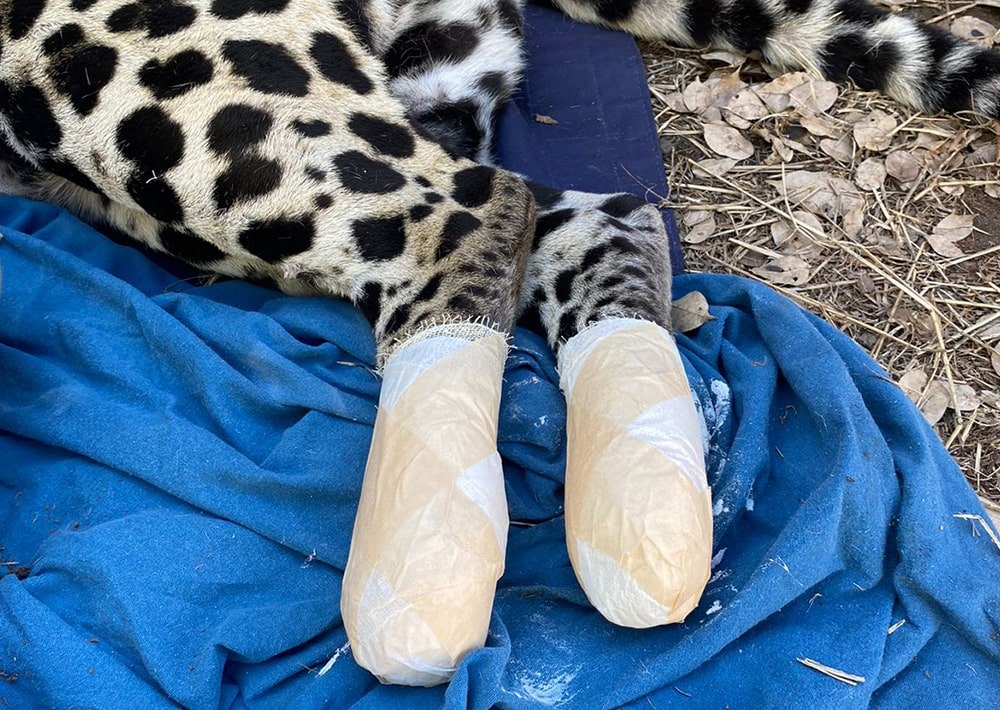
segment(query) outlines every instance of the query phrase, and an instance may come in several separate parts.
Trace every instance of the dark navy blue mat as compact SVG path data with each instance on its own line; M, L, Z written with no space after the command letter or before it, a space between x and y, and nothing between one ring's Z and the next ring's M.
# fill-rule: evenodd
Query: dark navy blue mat
M486 648L469 655L448 687L413 689L382 686L354 664L339 617L340 586L378 392L371 333L359 313L341 300L292 298L239 281L202 285L183 280L131 247L116 245L52 206L0 197L0 557L0 703L0 708L295 708L780 707L839 708L992 707L1000 696L1000 552L959 513L983 514L978 501L914 406L856 344L761 284L726 276L680 276L674 295L697 289L706 294L716 319L679 343L707 424L716 539L713 576L702 604L683 625L641 632L615 628L590 609L573 577L564 547L561 511L565 413L550 352L540 338L519 329L506 373L499 434L513 519L508 553ZM797 659L811 659L865 679L853 686L822 675Z

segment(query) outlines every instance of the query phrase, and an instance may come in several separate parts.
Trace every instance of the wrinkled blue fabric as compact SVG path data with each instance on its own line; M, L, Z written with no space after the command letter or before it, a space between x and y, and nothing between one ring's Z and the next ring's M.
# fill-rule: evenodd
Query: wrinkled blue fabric
M707 427L716 537L713 577L701 605L683 625L644 631L615 628L590 608L572 574L564 545L561 511L565 413L551 354L540 338L519 329L506 373L499 433L514 527L486 648L469 655L448 687L415 689L381 686L353 663L339 615L340 586L377 398L372 336L358 312L342 301L288 297L243 282L195 285L154 264L133 248L115 245L53 206L0 197L0 264L0 541L5 568L30 567L28 578L0 577L0 697L13 707L369 708L606 707L814 707L992 706L1000 695L1000 553L958 513L983 514L976 498L920 414L857 345L762 285L728 276L679 276L674 294L702 290L716 319L679 342ZM806 668L795 659L807 657L866 679L852 687Z

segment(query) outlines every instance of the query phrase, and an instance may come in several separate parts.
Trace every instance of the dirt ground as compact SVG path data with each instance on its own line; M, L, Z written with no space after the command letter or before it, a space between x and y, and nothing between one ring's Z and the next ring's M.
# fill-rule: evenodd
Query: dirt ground
M1000 512L1000 122L969 117L926 116L879 96L834 85L804 73L774 77L757 61L723 52L684 51L649 43L642 45L672 194L665 202L676 210L689 270L732 273L762 279L855 338L900 383L934 427L987 507ZM907 2L907 10L986 46L1000 46L1000 0L983 3Z

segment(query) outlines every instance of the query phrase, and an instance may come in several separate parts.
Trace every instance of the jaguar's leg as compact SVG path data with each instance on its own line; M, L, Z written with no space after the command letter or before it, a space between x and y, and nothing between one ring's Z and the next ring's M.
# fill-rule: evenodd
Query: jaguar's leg
M648 39L660 39L686 46L718 46L742 52L760 51L767 61L785 70L808 69L836 82L851 81L863 89L878 90L903 103L928 112L972 110L988 118L1000 118L1000 52L978 47L939 29L861 0L796 0L788 3L775 0L725 0L709 2L702 0L552 0L555 5L574 18L622 29Z
M636 197L560 192L534 186L539 215L522 300L523 317L545 333L558 355L558 366L568 409L565 502L568 551L578 578L592 603L610 620L624 626L643 627L681 621L697 605L709 575L712 538L711 498L705 473L700 424L676 346L669 331L671 271L667 241L659 211Z

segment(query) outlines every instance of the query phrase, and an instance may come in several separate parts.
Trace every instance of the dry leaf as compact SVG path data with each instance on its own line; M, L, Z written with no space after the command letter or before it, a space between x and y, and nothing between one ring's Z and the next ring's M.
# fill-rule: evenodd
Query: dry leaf
M735 95L724 109L723 114L727 122L738 128L745 129L749 128L753 123L771 114L767 107L753 91L745 90Z
M712 97L710 88L703 82L698 77L683 90L683 97L684 103L688 110L694 113L699 114L705 111L708 107L712 105Z
M833 106L839 94L839 88L835 83L810 77L809 81L803 83L793 89L789 93L791 105L797 108L799 112L808 115L821 114Z
M715 50L710 52L701 53L700 56L703 60L724 62L732 66L739 66L743 64L746 59L745 55L725 50Z
M886 157L885 164L887 173L901 183L909 183L916 179L921 174L921 163L915 156L908 152L900 150L889 152Z
M963 256L964 252L955 243L971 235L973 228L973 215L963 215L951 214L940 221L934 228L931 234L925 238L936 253L947 258L955 258Z
M719 123L709 123L704 126L704 138L709 147L716 153L737 160L741 160L754 155L753 145L738 131L732 127L721 122Z
M992 47L996 39L997 31L993 25L980 19L969 16L960 16L951 24L951 31L958 36L984 48L988 48Z
M781 75L764 85L754 89L768 107L777 112L785 110L791 103L790 92L797 87L811 80L810 76L804 72L794 72Z
M951 397L949 405L952 409L962 412L972 411L979 407L982 403L982 399L978 396L974 388L966 384L958 384L951 393Z
M535 114L534 120L539 123L547 125L558 125L558 121L550 116L542 114Z
M783 285L801 286L807 283L811 277L808 264L799 257L789 255L779 257L767 263L752 270L755 274L772 283Z
M791 212L795 219L794 223L784 219L780 219L772 224L770 228L772 239L776 246L789 246L797 251L801 250L810 251L815 245L815 240L825 238L826 234L819 219L812 213L801 210Z
M853 130L854 138L860 148L875 151L881 151L888 147L892 138L892 132L897 126L897 120L880 109L875 109L866 117L856 123Z
M690 210L683 213L682 221L686 228L685 232L683 236L683 241L688 244L697 244L705 241L712 236L713 236L716 230L716 223L714 213L710 211L702 210Z
M969 332L975 334L977 338L987 341L992 341L995 339L1000 339L1000 320L997 313L990 313L978 319L975 324L971 327Z
M850 163L853 158L853 144L850 135L846 134L837 140L825 138L820 141L820 149L826 154L841 163Z
M855 180L858 186L863 189L874 192L882 188L887 174L886 168L880 159L874 158L868 158L859 165L855 173Z
M921 369L915 369L907 372L900 378L898 383L900 387L912 402L919 404L922 395L928 384L929 378L925 371Z
M951 401L951 395L946 383L940 380L934 380L926 387L918 406L923 416L932 426L938 422L944 414L948 407Z
M818 115L814 116L802 116L799 121L802 126L812 135L835 138L841 138L844 134L844 129L839 124L829 117L824 115Z
M707 300L701 292L692 291L680 299L673 302L671 319L673 328L684 333L692 331L711 320L716 318L710 314Z
M833 177L828 173L799 170L787 173L782 180L770 180L769 183L783 196L795 205L800 205L812 213L831 219L845 215L852 211L864 208L864 201L859 190L851 183L841 178Z
M857 237L861 232L864 226L865 210L863 205L857 205L848 210L843 216L842 221L842 228L846 236L853 238Z
M786 141L782 140L779 136L770 133L767 137L774 151L780 158L782 162L789 163L794 160L794 154L791 148L787 145Z
M991 360L991 364L996 374L1000 375L1000 350L993 349L990 355Z
M724 175L735 166L737 161L727 158L707 158L699 161L695 164L696 168L701 170L710 175L718 177Z

